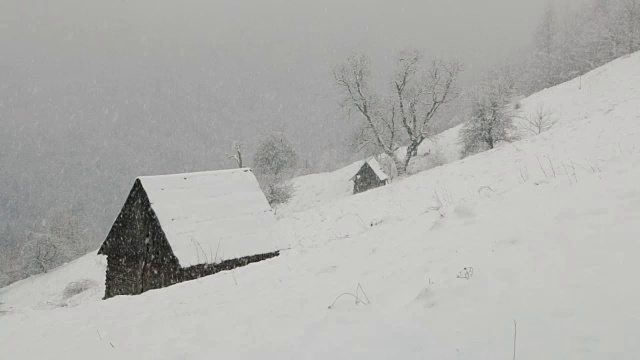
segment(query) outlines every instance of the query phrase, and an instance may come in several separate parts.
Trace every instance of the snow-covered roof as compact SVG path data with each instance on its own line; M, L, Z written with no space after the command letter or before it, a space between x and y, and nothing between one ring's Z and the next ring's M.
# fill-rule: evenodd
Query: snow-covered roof
M169 243L181 266L185 267L198 264L270 252L278 250L277 243L279 239L275 217L251 169L238 169L157 176L145 176L139 178Z
M388 179L388 175L383 171L382 167L379 163L374 157L366 161L378 177L379 179L383 181Z
M389 177L382 169L382 167L377 160L373 157L363 162L359 169L361 169L364 164L368 164L373 171L380 180L383 181L387 180ZM356 174L349 180L354 181L357 174Z

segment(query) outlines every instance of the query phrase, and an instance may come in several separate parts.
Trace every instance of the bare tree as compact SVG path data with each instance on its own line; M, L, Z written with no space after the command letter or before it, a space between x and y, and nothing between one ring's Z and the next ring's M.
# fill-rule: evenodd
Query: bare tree
M356 146L364 147L372 144L389 156L395 157L395 152L399 147L399 142L397 138L400 132L399 122L396 116L396 107L376 96L370 85L370 63L367 57L361 55L350 57L344 62L334 67L333 74L335 82L343 91L342 105L350 111L354 109L361 114L364 120L363 126L359 129L359 133L356 137Z
M243 168L242 143L237 142L233 142L232 148L234 152L233 154L228 156L229 159L233 159L237 164L239 168Z
M441 106L457 98L458 94L455 87L455 83L461 70L461 65L455 61L433 61L426 69L423 65L423 55L417 51L405 51L398 56L390 94L383 96L376 95L370 84L369 60L363 56L353 56L334 68L333 73L335 82L343 91L342 105L350 111L355 109L363 120L363 125L359 130L354 142L359 149L372 145L395 160L399 173L404 173L413 157L417 155L418 148L430 134L430 125ZM406 154L403 160L397 159L396 152L403 143L408 143Z
M60 247L60 240L48 234L36 233L31 233L29 239L23 248L23 252L31 262L24 265L27 267L34 266L37 273L47 273L52 268L61 264L63 260L63 253Z
M542 105L539 105L537 108L535 113L525 116L520 117L521 121L521 129L525 132L535 135L538 135L551 129L558 122L558 118L555 115L550 109L546 108Z
M412 157L416 156L419 147L430 134L429 126L441 106L457 98L458 94L454 86L462 67L459 62L433 61L431 65L424 73L420 74L421 70L419 66L422 56L419 52L403 53L398 60L398 70L395 76L394 84L401 121L408 137L409 143L401 171L406 171Z

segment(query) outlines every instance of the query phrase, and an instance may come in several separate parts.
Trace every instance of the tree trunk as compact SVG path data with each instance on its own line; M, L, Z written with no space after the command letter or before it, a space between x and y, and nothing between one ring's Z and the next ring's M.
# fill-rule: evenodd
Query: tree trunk
M419 139L415 139L407 146L407 150L406 152L404 161L402 165L402 171L403 173L407 171L408 169L409 164L413 157L417 156L418 151L419 147L424 140L426 138L417 138Z
M403 174L404 172L403 165L404 165L400 158L399 160L395 154L393 155L389 155L391 154L385 152L386 155L389 156L393 163L396 169L396 173L395 176L399 176ZM392 167L394 166L390 165L389 168L389 177L392 178L393 171Z
M406 172L410 163L411 159L416 155L418 146L416 142L412 142L407 148L403 165L403 172Z
M490 137L487 142L488 145L490 149L494 149L494 143L493 138Z

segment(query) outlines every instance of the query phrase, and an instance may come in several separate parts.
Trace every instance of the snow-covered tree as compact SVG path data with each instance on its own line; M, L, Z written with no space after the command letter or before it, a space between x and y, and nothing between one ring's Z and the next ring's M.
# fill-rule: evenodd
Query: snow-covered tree
M350 112L354 110L361 115L363 121L360 123L353 141L354 147L359 150L366 149L370 150L381 151L390 156L395 157L395 151L400 147L401 139L397 139L401 136L400 124L397 114L397 109L390 101L377 96L371 84L370 61L365 55L355 55L334 67L333 72L334 80L343 93L341 104Z
M371 85L369 59L363 56L353 56L333 69L334 80L343 93L342 105L348 109L357 111L362 121L354 142L357 148L373 147L396 160L399 173L404 173L413 157L417 155L418 148L431 133L430 127L440 108L444 105L456 99L458 95L455 85L462 66L456 61L435 60L425 67L422 53L414 50L402 52L397 58L390 91L383 96L377 95ZM406 154L403 160L396 159L396 151L402 144L407 144Z
M524 94L530 94L580 76L617 58L640 50L640 0L592 0L575 7L567 7L563 12L557 10L551 2L548 3L539 22L534 37L534 50L523 63L518 86Z
M9 284L12 280L9 274L9 265L10 261L6 253L5 252L6 247L0 247L0 288L1 288Z
M400 171L406 171L412 158L417 155L418 149L422 143L431 133L430 126L440 107L457 98L458 94L455 87L455 83L461 70L461 66L459 62L433 61L427 69L420 69L421 54L417 52L402 53L398 59L398 67L394 80L394 85L401 122L408 139L408 147Z
M298 156L296 152L286 136L284 132L272 132L261 138L254 157L254 167L258 173L272 175L276 177L281 177L292 171L296 166L298 162Z
M255 173L260 183L262 189L270 204L273 206L288 202L293 195L295 190L292 184L290 183L290 179L298 162L298 156L284 133L280 132L272 132L265 136L261 139L253 159Z
M497 76L489 79L471 93L473 105L470 119L460 131L460 140L462 144L462 157L467 156L493 148L500 143L514 141L516 132L513 120L517 113L513 101L513 85L503 77Z
M556 85L562 76L562 53L560 49L561 40L557 14L555 8L550 1L545 8L534 35L534 52L528 64L530 88L528 92L532 92Z
M622 42L626 48L627 53L632 53L640 50L640 0L620 0L621 3L619 9L618 16L620 27L619 33L622 38Z

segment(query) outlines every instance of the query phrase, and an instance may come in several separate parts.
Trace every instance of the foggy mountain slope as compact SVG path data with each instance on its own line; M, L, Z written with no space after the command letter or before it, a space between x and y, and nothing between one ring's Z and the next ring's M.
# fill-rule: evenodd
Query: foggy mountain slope
M582 359L637 358L640 354L635 332L640 291L635 285L637 263L631 254L639 252L637 217L640 212L640 150L636 146L640 131L640 87L628 85L640 75L640 54L608 64L602 81L592 82L591 94L563 84L531 99L566 104L562 112L569 120L543 134L422 172L385 187L285 215L279 223L296 237L290 250L271 260L136 296L99 301L99 295L87 293L76 307L32 309L13 302L28 293L34 298L26 306L45 302L54 291L38 292L25 280L0 291L10 313L0 316L0 346L9 358L53 358L196 359L222 355L233 359L284 358L387 359L391 357L453 359L492 359L512 356L514 318L517 322L517 359L577 358ZM95 273L97 262L89 256L39 278ZM317 187L333 175L306 178ZM581 112L587 100L593 101L592 113Z
M631 115L635 114L634 106L638 106L638 83L640 83L640 52L613 61L580 77L532 95L519 101L518 118L514 119L519 133L519 137L523 139L536 138L534 134L524 128L526 118L535 118L540 108L547 113L549 118L556 121L552 128L572 129L573 123L599 117L611 120L612 113L619 106L632 106ZM283 213L291 213L340 200L350 195L353 183L348 181L358 168L356 163L328 174L316 174L293 179L298 192L289 204L285 204L279 212ZM458 137L462 124L436 135L422 144L409 169L413 173L430 169L439 165L459 160L461 148ZM566 149L567 154L576 154L575 161L586 163L587 153L582 156L578 152ZM589 161L594 162L599 156L596 152L588 151L594 155ZM500 144L505 147L519 146L510 144ZM402 159L403 147L397 152ZM539 155L544 156L544 150L539 150ZM549 149L550 152L563 149Z

